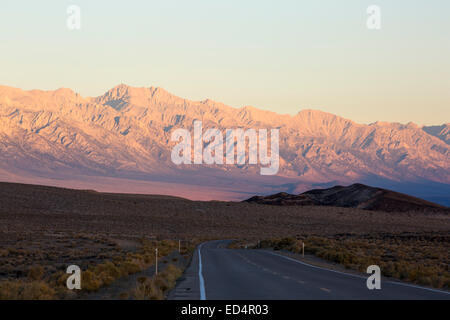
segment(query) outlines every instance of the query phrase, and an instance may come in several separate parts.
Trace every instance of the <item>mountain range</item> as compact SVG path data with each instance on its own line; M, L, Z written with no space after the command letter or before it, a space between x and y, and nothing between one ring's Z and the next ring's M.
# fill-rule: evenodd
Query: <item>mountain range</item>
M256 194L264 195L280 192L299 193L312 188L325 188L337 184L364 183L410 194L445 205L450 205L450 123L431 126L382 122L359 124L339 116L316 110L302 110L295 115L284 115L251 107L235 108L210 100L192 101L178 97L159 87L137 88L121 84L97 97L84 97L67 88L50 91L34 90L28 91L0 85L0 181L30 183L113 192L170 194L200 200L242 200ZM179 127L192 130L194 120L201 120L204 128L218 128L222 130L231 128L280 129L280 170L276 176L261 176L257 165L174 165L171 160L171 150L175 143L171 141L171 132Z

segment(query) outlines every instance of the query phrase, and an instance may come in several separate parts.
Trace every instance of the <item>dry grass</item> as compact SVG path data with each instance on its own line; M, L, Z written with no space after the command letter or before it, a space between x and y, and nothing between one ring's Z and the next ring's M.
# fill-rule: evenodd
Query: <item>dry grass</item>
M49 300L55 298L55 290L46 283L42 281L13 281L9 280L0 282L0 300Z
M125 277L129 275L137 273L149 267L155 263L155 248L158 248L158 257L163 257L167 255L178 247L178 243L176 241L166 240L156 242L146 241L144 239L141 249L135 253L128 253L123 257L117 257L111 261L108 261L91 267L82 273L82 289L89 292L96 291L102 287L109 285L120 277Z
M83 261L82 276L81 282L82 286L81 292L67 290L66 285L66 281L69 275L65 273L65 268L61 269L51 269L49 265L44 266L33 263L28 269L27 273L21 274L21 276L4 278L0 280L0 299L51 299L76 298L77 294L82 294L85 292L92 292L109 285L118 279L141 271L151 266L155 261L155 248L158 248L158 256L162 258L178 248L178 242L171 240L153 241L141 239L139 249L134 252L126 252L119 250L112 256L108 256L104 259L90 257L87 261ZM185 252L191 249L191 247L185 248ZM10 250L15 254L17 250ZM25 254L21 250L20 254Z
M140 278L135 289L133 290L132 295L134 299L141 300L163 300L168 292L174 287L178 278L182 275L183 271L179 268L171 264L169 264L163 271L156 275L151 278Z

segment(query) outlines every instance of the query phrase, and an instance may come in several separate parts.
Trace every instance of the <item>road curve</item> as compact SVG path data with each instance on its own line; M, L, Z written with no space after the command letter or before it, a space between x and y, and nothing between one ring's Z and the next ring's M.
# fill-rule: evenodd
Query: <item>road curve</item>
M205 242L197 248L191 263L182 279L170 294L168 299L182 299L193 300L197 299L218 300L298 300L305 299L309 300L352 299L429 299L450 300L450 292L418 287L403 283L393 282L381 279L381 290L369 290L366 285L367 277L339 272L310 265L270 251L260 250L225 249L229 241L225 240Z

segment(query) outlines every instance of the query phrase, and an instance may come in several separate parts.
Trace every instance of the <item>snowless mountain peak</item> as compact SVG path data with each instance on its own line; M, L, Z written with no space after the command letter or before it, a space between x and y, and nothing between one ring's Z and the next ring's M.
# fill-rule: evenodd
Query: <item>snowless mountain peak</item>
M310 122L314 122L335 121L345 121L354 122L352 121L344 118L331 113L325 112L320 110L312 109L304 109L297 113L295 117L297 118L304 119Z
M127 106L148 107L153 104L158 103L168 102L175 99L182 99L177 97L176 97L160 87L132 87L125 84L121 84L107 91L104 95L94 98L93 101L100 104L108 105L119 111L124 110Z

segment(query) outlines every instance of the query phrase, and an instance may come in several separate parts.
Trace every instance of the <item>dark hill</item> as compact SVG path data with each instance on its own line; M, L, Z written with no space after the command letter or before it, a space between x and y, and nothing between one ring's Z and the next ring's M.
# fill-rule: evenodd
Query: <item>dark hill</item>
M337 186L326 189L316 189L308 191L298 195L282 193L266 196L255 196L249 199L244 202L272 205L291 206L323 206L350 207L369 210L392 212L420 211L450 213L450 208L446 207L418 198L386 189L378 188L360 184L355 184L348 186Z

